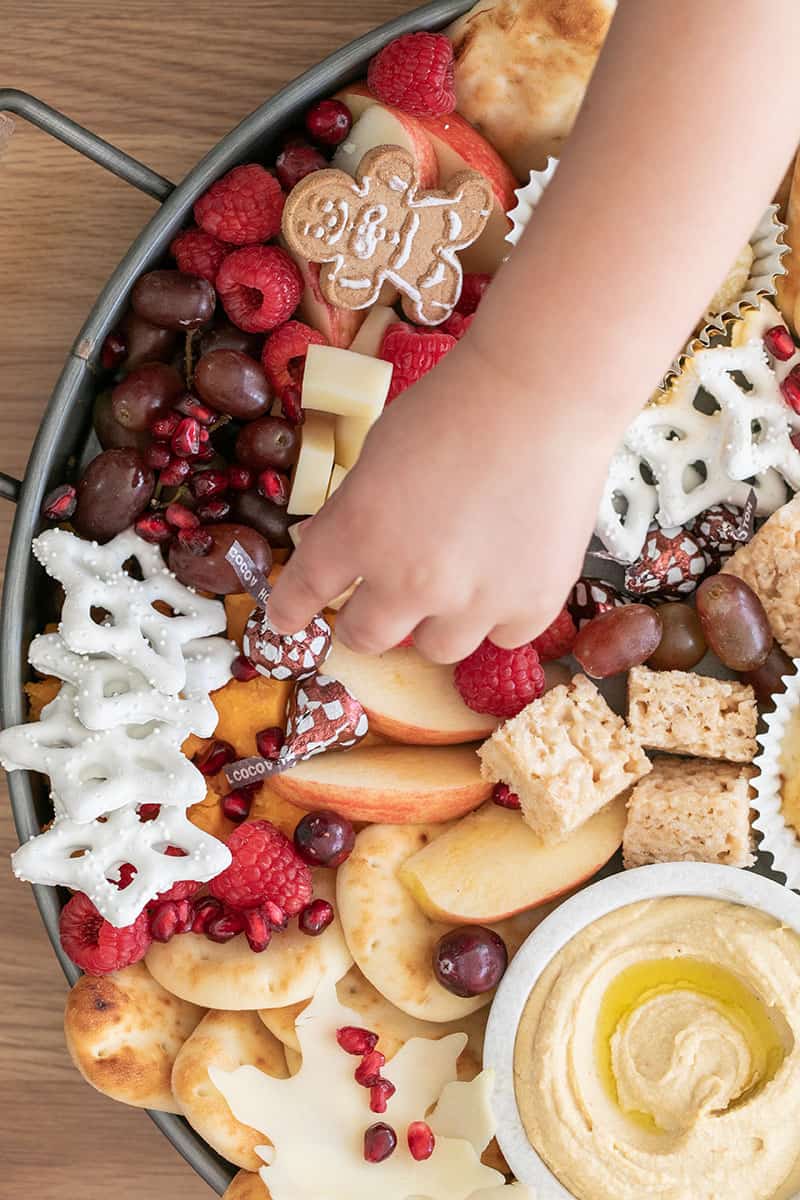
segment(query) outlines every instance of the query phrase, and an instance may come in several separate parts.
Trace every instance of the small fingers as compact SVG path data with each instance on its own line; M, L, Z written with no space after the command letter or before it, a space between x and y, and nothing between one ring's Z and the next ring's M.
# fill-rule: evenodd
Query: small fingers
M407 605L398 605L396 595L393 599L365 580L342 609L336 624L336 636L356 653L374 655L382 653L398 645L413 629L421 614Z
M278 633L285 634L298 632L333 599L339 595L353 583L359 573L347 554L338 554L334 548L338 540L325 530L329 522L317 516L312 524L306 527L302 543L289 560L275 584L269 600L269 621Z
M429 617L420 623L414 631L414 644L423 656L434 662L446 664L459 662L473 652L481 643L486 633L486 626L472 614L463 612L441 616Z
M560 612L561 605L556 604L540 606L507 622L500 623L492 629L488 636L495 645L502 649L514 649L531 641L544 632Z

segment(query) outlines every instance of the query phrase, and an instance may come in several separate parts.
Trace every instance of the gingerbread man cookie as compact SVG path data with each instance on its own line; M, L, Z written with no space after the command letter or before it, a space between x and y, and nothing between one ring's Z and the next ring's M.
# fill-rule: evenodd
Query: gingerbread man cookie
M321 264L320 287L326 299L337 308L362 309L375 303L385 280L394 284L403 295L402 306L407 316L417 323L435 325L449 317L460 295L463 274L457 254L476 241L485 227L493 202L490 186L479 172L465 171L453 176L444 190L420 191L415 162L410 154L398 146L379 146L364 154L354 179L339 169L325 169L309 174L294 187L285 202L281 232L291 249L308 260Z

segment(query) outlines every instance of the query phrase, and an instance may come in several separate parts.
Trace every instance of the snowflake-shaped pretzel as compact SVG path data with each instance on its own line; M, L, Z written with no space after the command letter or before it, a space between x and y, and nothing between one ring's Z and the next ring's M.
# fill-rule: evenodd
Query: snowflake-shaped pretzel
M138 671L157 689L168 694L177 694L185 687L186 675L183 648L188 641L222 631L226 624L224 607L220 602L202 597L183 585L166 569L160 550L128 530L105 545L84 541L64 530L54 529L41 534L33 543L34 554L49 573L61 582L65 592L60 631L68 648L82 654L108 654ZM134 559L143 578L137 580L124 567Z
M29 769L49 775L56 815L65 815L78 822L86 822L130 804L153 802L184 808L202 800L207 793L203 776L180 751L189 730L156 722L120 726L101 732L89 732L75 716L76 694L74 686L64 683L55 699L42 710L41 720L4 729L0 734L0 761L6 770Z
M67 886L87 894L103 917L118 927L133 923L148 902L180 880L209 881L231 864L231 854L225 845L190 822L182 809L165 806L155 820L141 822L135 805L128 805L110 814L106 820L80 824L61 815L47 831L25 842L12 856L12 866L17 877L31 883ZM130 863L136 870L129 885L120 890L116 884L122 863ZM185 851L182 856L164 853L169 846Z

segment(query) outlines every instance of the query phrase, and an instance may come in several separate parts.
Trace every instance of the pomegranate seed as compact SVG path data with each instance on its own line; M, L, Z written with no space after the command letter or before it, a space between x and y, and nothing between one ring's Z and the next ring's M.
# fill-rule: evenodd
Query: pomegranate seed
M193 418L202 426L211 425L219 415L205 406L192 395L185 393L174 405L175 411L183 416Z
M315 937L320 935L330 926L334 919L334 911L332 905L326 900L319 899L312 901L299 915L299 929L304 934Z
M273 468L267 468L258 475L258 490L260 494L280 507L284 507L288 504L289 494L288 481Z
M252 796L248 794L242 789L236 789L225 795L222 799L222 811L226 818L237 824L247 820L252 806Z
M264 729L256 734L256 745L258 753L264 758L273 759L278 758L285 739L283 728L275 726Z
M168 443L161 441L155 441L144 450L143 457L147 465L155 470L161 470L168 466L172 455Z
M179 486L190 472L190 468L189 464L185 459L179 458L172 458L167 467L162 470L160 474L160 481L163 485L168 487Z
M231 672L234 678L241 682L248 682L255 678L258 674L257 669L251 660L246 656L242 654L237 656L233 661L231 665Z
M303 423L304 415L301 400L301 393L299 388L295 386L287 386L281 391L280 398L284 418L293 425L297 425Z
M253 473L246 467L238 465L234 465L229 467L227 472L229 488L236 491L246 491L252 486L253 480Z
M120 891L128 887L137 873L137 868L131 863L125 862L120 865L118 874L119 876L116 885Z
M270 921L273 930L282 931L286 929L288 925L288 917L284 911L273 901L267 900L263 906L265 911Z
M177 933L183 933L190 932L193 921L193 908L190 898L185 898L175 902L178 913L178 924Z
M377 1083L370 1088L370 1098L369 1105L372 1112L378 1114L382 1114L386 1112L388 1102L396 1092L395 1086L388 1079L380 1078Z
M209 553L213 545L213 536L208 530L201 528L193 529L179 529L177 539L181 546L197 556L204 556Z
M355 1070L354 1075L356 1082L362 1086L369 1088L376 1085L381 1077L381 1071L386 1062L385 1055L377 1049L373 1049L364 1055L360 1064Z
M200 523L199 519L193 511L181 503L173 502L167 505L165 512L165 516L168 523L174 527L179 529L190 530L196 529Z
M178 932L178 928L181 923L178 907L174 901L165 901L150 910L149 925L152 938L158 942L166 943Z
M409 1150L413 1158L417 1161L424 1161L432 1156L435 1146L435 1137L429 1125L423 1121L417 1121L410 1124L407 1131L407 1138Z
M199 424L193 417L184 417L180 421L171 439L172 450L178 457L187 458L197 455L201 445Z
M204 896L192 901L192 917L191 932L198 933L205 933L208 925L213 919L223 914L223 904L213 896Z
M155 438L162 440L169 440L176 431L180 423L180 417L176 412L171 412L163 416L154 418L150 424L150 431Z
M268 947L272 934L271 924L262 908L248 909L242 913L245 935L251 950L255 953L261 953Z
M800 413L800 365L793 367L781 383L780 388L786 402L792 407L794 411Z
M217 774L226 764L235 760L236 752L231 744L226 741L215 740L207 747L193 760L194 764L203 775L207 777Z
M210 433L208 429L201 426L198 433L198 436L201 448L207 445L210 440Z
M139 805L138 811L139 821L145 822L157 819L160 814L161 808L161 804L149 803Z
M187 851L179 847L170 844L164 851L164 855L172 857L182 857L187 856Z
M144 540L150 543L157 544L169 540L173 534L173 530L161 514L148 514L139 518L135 523L134 528L137 534Z
M211 444L203 444L195 455L191 456L194 463L202 463L212 461L216 456L217 452Z
M229 941L243 930L244 926L243 914L232 910L224 910L221 914L211 918L207 923L204 931L207 937L214 942L221 943Z
M306 129L313 140L325 146L335 146L340 144L347 136L352 126L352 115L350 109L340 101L335 99L324 99L312 107L306 114L305 121Z
M127 342L123 334L118 331L113 331L108 334L103 343L100 356L101 365L103 369L112 370L119 366L127 355Z
M197 472L192 477L189 484L192 494L199 499L210 499L223 494L228 489L229 483L228 472L210 469Z
M347 1053L352 1055L363 1056L374 1050L378 1040L378 1034L365 1028L350 1026L338 1028L336 1035L338 1045Z
M214 499L199 505L196 511L199 518L205 523L212 523L223 521L229 516L231 509L231 505L225 499Z
M800 450L800 432L792 434L790 439L792 443L796 449Z
M387 1123L379 1122L371 1126L365 1131L363 1149L364 1159L370 1163L379 1163L384 1161L392 1155L397 1146L397 1137L395 1132Z
M276 174L284 190L288 192L304 177L314 171L328 167L328 163L324 156L315 148L302 139L294 138L287 141L276 160Z
M492 795L493 802L500 807L508 809L517 810L521 809L521 803L518 795L512 792L506 783L497 783L494 788Z
M784 325L776 325L765 332L763 339L765 347L772 357L780 361L788 361L795 352L796 348L790 331Z
M62 484L51 490L45 497L42 504L42 516L49 521L56 521L67 520L74 514L77 504L77 495L76 488L68 484Z

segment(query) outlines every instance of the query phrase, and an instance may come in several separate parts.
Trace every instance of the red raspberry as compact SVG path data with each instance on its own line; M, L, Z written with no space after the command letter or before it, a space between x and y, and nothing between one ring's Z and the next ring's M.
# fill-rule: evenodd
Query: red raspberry
M327 345L327 340L321 332L298 320L290 320L276 329L266 339L262 352L261 361L273 390L281 394L287 387L301 385L308 346L312 344Z
M282 186L288 193L303 178L314 171L328 167L328 162L320 151L302 139L294 138L287 141L276 159L276 172Z
M474 319L474 314L470 314L465 316L455 310L441 325L436 328L452 336L459 341L468 331Z
M60 918L60 939L64 951L78 967L92 975L99 975L118 970L141 960L151 945L148 913L143 911L133 924L120 928L115 927L102 917L87 896L82 893L75 893L63 909Z
M370 61L368 72L368 84L371 91L382 101L414 115L436 117L452 112L456 105L453 46L445 34L419 32L404 35L393 40Z
M389 326L384 335L378 357L393 364L393 373L386 404L390 403L396 396L417 381L436 365L457 342L452 335L435 330L429 332L406 326L401 322Z
M192 898L197 892L201 886L199 882L188 880L179 880L164 892L158 894L148 907L169 901L176 902Z
M476 712L489 714L501 718L513 717L544 692L545 676L537 653L531 642L513 650L500 649L487 639L455 668L454 681L465 703Z
M559 614L545 631L533 640L531 644L538 654L540 661L544 663L563 657L570 653L577 637L577 627L565 606Z
M224 243L217 238L201 229L189 229L179 234L170 245L170 252L176 261L178 268L181 272L199 276L214 284L220 266L223 260L232 249L231 245Z
M194 215L198 226L221 241L240 246L267 241L279 232L285 196L277 179L259 164L246 164L234 168L211 186L194 204Z
M224 261L217 276L216 289L230 320L239 328L249 333L258 333L273 329L289 319L300 301L303 285L299 269L285 251L275 246L252 246L231 253Z
M263 905L268 902L275 904L288 916L297 915L309 902L312 895L311 871L295 852L292 842L267 820L258 820L240 824L226 842L233 857L232 864L209 884L209 892L233 909L246 909Z
M492 275L484 273L468 273L463 274L462 290L455 306L456 311L465 316L472 315L477 309L485 291L492 279Z

